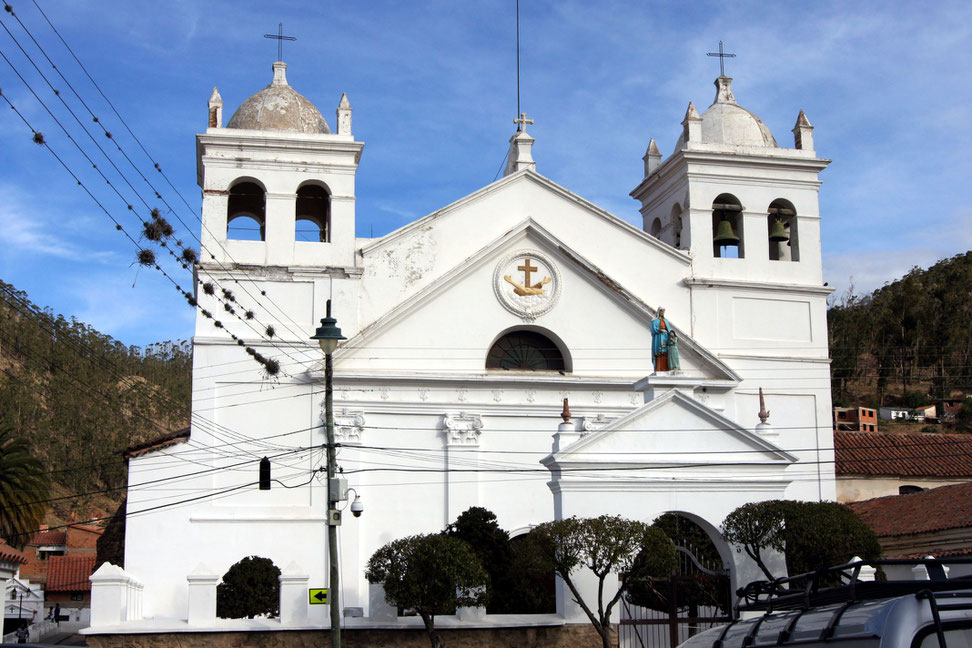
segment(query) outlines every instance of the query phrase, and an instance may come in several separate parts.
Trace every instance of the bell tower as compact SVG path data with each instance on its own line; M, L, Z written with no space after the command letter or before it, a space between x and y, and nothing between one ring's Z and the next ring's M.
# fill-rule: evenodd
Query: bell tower
M682 132L670 157L664 160L652 138L645 157L645 178L630 194L641 203L644 230L669 244L692 253L696 275L731 280L751 280L819 286L822 281L819 228L818 175L830 161L818 158L813 148L812 127L801 110L796 123L793 149L780 146L762 119L736 103L730 77L720 75L715 82L715 100L701 116L691 101L682 122Z
M222 124L222 100L215 88L209 103L209 128L197 137L197 180L203 192L203 262L283 267L323 266L349 268L355 266L355 174L364 144L354 139L351 128L351 104L343 94L336 110L336 134L315 106L287 83L286 62L274 62L272 82L241 104L224 128Z

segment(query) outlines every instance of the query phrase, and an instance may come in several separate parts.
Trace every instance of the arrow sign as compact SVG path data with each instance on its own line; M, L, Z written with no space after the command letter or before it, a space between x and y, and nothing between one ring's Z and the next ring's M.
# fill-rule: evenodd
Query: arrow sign
M314 605L326 605L328 601L328 588L309 588L309 604Z

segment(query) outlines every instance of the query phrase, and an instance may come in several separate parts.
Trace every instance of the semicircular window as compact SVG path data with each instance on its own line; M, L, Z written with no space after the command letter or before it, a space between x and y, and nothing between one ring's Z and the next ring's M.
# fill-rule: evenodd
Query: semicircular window
M563 371L565 367L563 356L559 348L553 341L541 334L531 331L520 330L511 332L497 340L488 353L486 359L486 369L546 371Z

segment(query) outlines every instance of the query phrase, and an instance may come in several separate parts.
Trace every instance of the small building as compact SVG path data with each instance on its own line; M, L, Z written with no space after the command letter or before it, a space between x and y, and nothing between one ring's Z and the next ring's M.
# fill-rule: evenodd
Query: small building
M852 432L839 430L834 432L835 468L837 483L837 500L843 503L867 500L872 498L913 492L972 481L972 436L960 434L905 434Z
M20 566L26 562L26 558L23 553L7 544L1 537L0 540L0 582L3 586L3 590L5 593L10 582L17 577ZM7 632L5 626L0 632Z
M972 556L972 483L962 483L908 494L883 497L847 504L876 534L881 544L885 558L907 558ZM957 565L951 567L950 576L963 575L956 570ZM966 571L970 565L962 565Z
M872 432L878 432L878 411L872 408L860 407L853 407L849 408L839 407L835 407L833 415L834 429L838 430Z
M49 608L60 603L62 620L89 622L91 602L91 583L89 578L95 569L96 556L58 556L50 559L50 566L46 591L46 604Z
M46 587L52 559L61 556L94 558L97 554L97 542L104 530L101 526L80 523L54 530L48 529L46 525L42 525L41 530L30 539L24 550L27 561L21 569L21 576Z
M938 423L938 418L937 407L933 404L916 407L913 411L913 419L920 422L931 422Z
M35 623L45 617L44 593L40 584L32 583L28 580L19 578L13 578L8 581L4 591L3 633L13 632L21 620L25 620L29 623Z
M899 420L910 420L913 418L914 412L911 408L895 406L881 406L878 411L878 416L880 420L896 421Z

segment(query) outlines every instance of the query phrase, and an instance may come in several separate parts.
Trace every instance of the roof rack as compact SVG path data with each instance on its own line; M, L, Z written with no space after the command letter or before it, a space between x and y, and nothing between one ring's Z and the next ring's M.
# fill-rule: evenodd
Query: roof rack
M931 593L960 588L972 588L972 577L947 579L945 564L972 564L972 557L957 557L952 558L894 559L860 560L849 563L770 581L755 581L737 590L738 601L737 608L741 611L763 611L805 609L826 605L894 597L926 591ZM920 565L926 568L930 580L890 581L886 580L866 581L858 580L863 566L877 567L893 565L915 567ZM846 581L842 585L830 586L834 581Z

